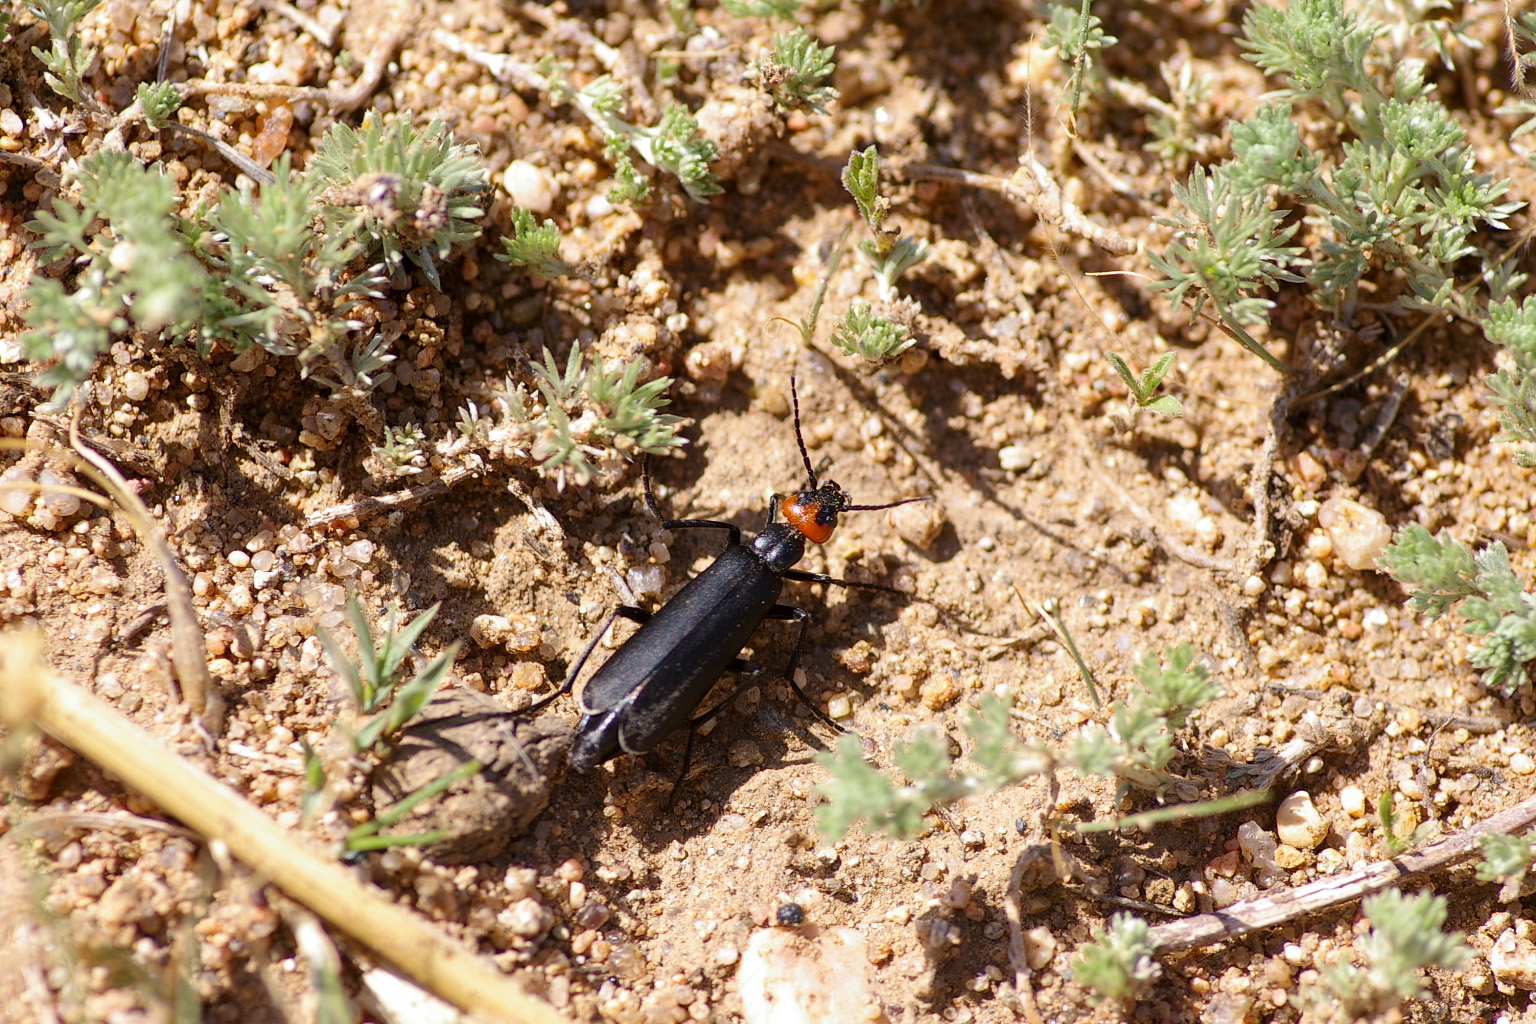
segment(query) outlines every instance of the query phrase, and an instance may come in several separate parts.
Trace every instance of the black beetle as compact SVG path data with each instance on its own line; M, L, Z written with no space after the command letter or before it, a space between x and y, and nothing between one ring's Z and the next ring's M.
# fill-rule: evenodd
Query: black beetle
M567 762L574 771L588 770L623 753L646 753L684 723L690 727L679 782L687 773L697 727L723 709L764 667L738 657L765 619L795 620L800 626L783 677L818 718L838 732L845 731L809 699L793 678L810 620L806 610L778 602L785 579L904 594L886 585L843 580L792 568L804 557L806 540L820 544L830 539L841 512L877 510L929 499L916 497L881 505L855 505L836 482L819 483L801 435L798 396L791 378L795 431L808 479L807 487L789 496L773 495L764 529L747 545L737 525L720 521L664 518L652 490L648 463L643 464L644 493L648 508L665 529L714 528L729 532L729 544L719 557L653 614L631 605L617 608L581 655L558 691L518 713L534 713L571 689L598 642L620 615L641 625L590 678L578 699L582 715ZM747 673L749 678L712 709L694 718L693 714L726 670Z

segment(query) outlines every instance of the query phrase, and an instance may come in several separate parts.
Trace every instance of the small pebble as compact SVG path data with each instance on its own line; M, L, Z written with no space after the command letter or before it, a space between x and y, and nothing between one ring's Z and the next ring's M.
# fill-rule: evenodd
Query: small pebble
M15 516L24 516L33 504L33 492L19 488L0 488L0 510ZM0 472L0 484L5 484L30 480L29 474L23 466L15 465Z
M231 610L238 614L246 614L252 611L255 606L254 596L250 588L244 584L238 584L231 588L228 594L228 602Z
M756 742L749 740L740 740L730 746L728 753L728 760L731 765L740 768L764 764L764 756Z
M933 545L944 528L946 520L936 501L923 501L906 504L889 510L887 516L889 525L905 541L920 550L927 550Z
M759 930L752 936L736 974L745 1024L855 1024L860 1021L878 1021L885 1016L873 979L867 942L859 932L847 927L831 927L812 937L798 931L778 928Z
M146 374L138 371L130 371L121 378L120 383L123 389L124 397L133 402L139 402L147 398L149 391L149 380Z
M1351 818L1360 818L1364 816L1366 809L1366 796L1362 789L1353 785L1347 785L1340 791L1339 797L1342 808Z
M1336 496L1325 501L1319 509L1318 522L1326 530L1333 545L1335 560L1357 571L1375 569L1379 557L1391 541L1392 531L1382 513L1349 499Z
M1041 971L1051 964L1057 950L1057 941L1052 931L1044 925L1029 929L1023 933L1025 958L1032 970Z
M630 568L626 573L626 582L633 594L637 597L659 595L665 585L667 576L666 569L660 565L647 565Z
M1518 937L1514 930L1510 929L1501 934L1495 942L1488 955L1488 964L1496 983L1507 992L1515 990L1536 991L1536 945L1528 939Z
M941 672L923 683L919 691L922 702L929 710L938 711L947 706L959 696L960 690L958 685L947 672Z
M1279 869L1289 871L1302 867L1307 863L1307 855L1296 848L1287 844L1278 844L1275 849L1273 857L1273 864Z
M1034 453L1025 447L1017 445L1009 445L1000 449L998 453L1000 467L1007 472L1020 472L1030 469L1036 460Z
M503 174L503 184L514 204L538 215L547 214L552 209L558 189L553 179L546 170L524 160L513 160Z
M1529 775L1536 771L1536 762L1528 755L1522 752L1518 752L1510 757L1509 767L1512 772L1519 775Z
M850 717L853 711L851 699L847 696L841 694L828 699L827 708L829 717L838 720Z
M1305 791L1298 791L1289 795L1280 803L1276 813L1276 833L1281 842L1300 850L1315 850L1328 837L1329 825L1316 808L1309 794Z
M536 899L529 897L518 901L498 915L500 921L508 931L515 935L525 938L535 938L541 935L554 924L554 915Z
M481 648L503 645L516 653L525 653L538 647L540 640L538 630L522 618L515 622L505 616L493 615L479 615L472 620L469 630L470 637Z

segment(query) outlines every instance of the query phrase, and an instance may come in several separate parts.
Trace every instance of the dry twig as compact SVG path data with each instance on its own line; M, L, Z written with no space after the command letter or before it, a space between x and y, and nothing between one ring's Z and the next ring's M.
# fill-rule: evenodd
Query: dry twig
M370 55L359 78L352 86L342 89L258 83L211 82L203 79L190 81L181 86L182 99L200 95L235 95L250 99L306 100L323 106L333 113L348 113L362 105L376 90L388 65L401 45L411 25L410 19L402 15L397 17L383 34Z
M437 497L464 480L484 474L485 466L459 466L448 468L435 480L388 494L361 498L328 507L305 518L302 526L308 530L324 527L339 520L361 519L403 510ZM510 474L506 480L507 491L523 503L543 534L563 543L564 532L558 521L520 480Z
M1136 243L1113 229L1094 222L1064 196L1048 169L1030 154L1024 153L1018 173L1008 179L962 169L922 164L905 165L898 171L912 179L956 181L969 186L988 189L1030 206L1039 218L1064 232L1082 237L1112 255L1128 255L1137 251Z
M1233 939L1356 900L1423 875L1451 867L1477 853L1479 836L1491 834L1516 834L1536 823L1536 797L1532 797L1463 831L1423 849L1279 893L1237 903L1208 914L1203 914L1152 927L1149 938L1155 954L1161 955Z
M225 785L169 751L161 738L154 737L72 682L54 674L42 664L42 636L38 632L0 634L0 719L14 726L31 722L118 778L206 838L224 843L234 856L342 932L388 961L419 985L467 1011L524 1024L564 1024L562 1016L487 961L452 942L431 925L337 863L314 852Z
M171 624L172 660L183 696L205 730L215 736L221 733L225 704L207 667L205 638L193 607L191 589L159 524L113 463L80 440L77 414L70 430L71 448L84 463L79 467L111 496L143 541L149 545L161 567L165 582L167 609Z

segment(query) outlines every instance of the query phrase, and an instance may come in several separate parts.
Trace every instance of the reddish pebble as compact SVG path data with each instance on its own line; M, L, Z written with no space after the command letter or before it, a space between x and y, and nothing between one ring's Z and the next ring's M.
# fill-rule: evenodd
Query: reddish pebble
M289 133L293 127L294 119L291 109L284 104L272 109L267 116L258 120L259 129L251 144L251 155L254 162L263 167L267 167L287 149Z

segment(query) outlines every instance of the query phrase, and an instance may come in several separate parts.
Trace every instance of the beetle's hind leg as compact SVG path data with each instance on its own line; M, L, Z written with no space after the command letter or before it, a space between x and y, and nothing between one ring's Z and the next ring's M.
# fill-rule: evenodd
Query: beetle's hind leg
M725 670L741 673L747 677L739 681L729 694L708 711L690 720L682 765L673 782L665 810L671 811L677 790L687 776L699 727L713 719L749 687L756 684L757 676L768 671L765 666L736 657Z
M538 712L563 695L571 691L585 664L601 640L608 632L617 618L621 617L642 625L651 618L651 612L635 606L619 606L611 614L584 650L562 684L554 693L512 714L519 715L530 715Z

